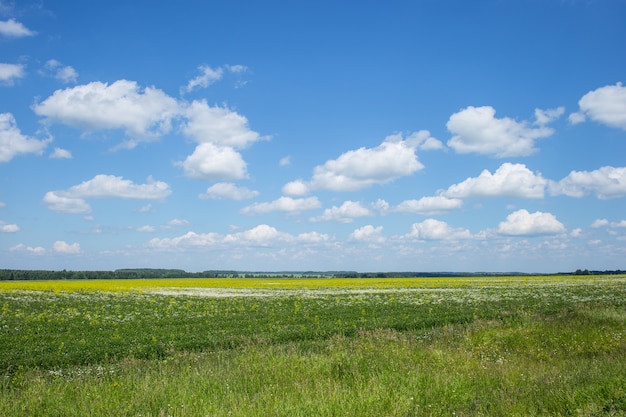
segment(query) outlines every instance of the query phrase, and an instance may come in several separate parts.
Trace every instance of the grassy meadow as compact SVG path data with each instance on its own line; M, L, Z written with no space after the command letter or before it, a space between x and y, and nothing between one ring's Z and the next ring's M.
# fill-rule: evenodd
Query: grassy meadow
M186 279L0 282L0 416L566 416L626 416L626 276L529 277L317 279Z

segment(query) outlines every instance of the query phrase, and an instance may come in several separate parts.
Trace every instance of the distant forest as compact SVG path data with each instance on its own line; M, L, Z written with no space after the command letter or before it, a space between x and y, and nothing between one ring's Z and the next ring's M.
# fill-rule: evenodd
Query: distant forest
M0 281L13 280L82 280L105 279L138 279L161 278L333 278L374 278L397 277L456 277L489 276L558 275L595 275L626 274L626 270L615 270L593 271L579 269L573 272L565 272L553 274L531 274L515 272L494 273L478 272L471 273L447 272L365 272L343 271L294 271L260 272L221 270L209 270L201 272L189 272L179 269L132 268L130 269L119 269L111 271L31 270L0 269Z

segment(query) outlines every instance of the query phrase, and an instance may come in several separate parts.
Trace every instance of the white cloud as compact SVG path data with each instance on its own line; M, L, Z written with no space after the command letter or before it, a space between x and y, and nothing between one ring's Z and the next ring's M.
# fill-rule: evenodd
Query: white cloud
M27 246L23 244L19 244L15 246L10 248L10 251L22 251L24 250L32 253L38 255L42 254L46 252L45 248L38 246L40 247L35 247Z
M0 233L14 233L19 231L20 229L18 225L14 224L7 223L3 221L0 221Z
M73 67L69 66L63 66L59 61L52 59L46 62L44 66L45 71L49 73L52 77L65 83L76 83L78 77L78 73Z
M340 207L334 206L332 208L324 210L323 214L317 217L311 218L311 221L330 221L344 223L351 223L355 218L369 216L373 214L370 210L363 206L358 202L347 200Z
M131 180L126 180L121 177L109 175L104 175L100 174L89 180L65 190L47 192L43 200L51 210L68 213L89 213L91 209L84 199L89 198L113 198L136 199L162 199L168 196L171 192L169 185L160 181L154 181L150 176L146 184L134 184Z
M77 254L81 252L81 249L79 243L75 243L69 244L64 241L55 241L53 245L53 250L58 253L71 254Z
M558 107L558 108L542 110L544 109L535 109L535 116L536 120L535 124L542 126L550 123L556 120L562 116L565 111L565 107Z
M249 70L245 65L225 65L221 67L213 68L207 65L202 65L198 67L200 74L188 82L187 86L183 89L181 89L181 93L186 92L188 93L198 88L205 88L219 80L224 76L224 72L226 71L231 73L240 74ZM246 83L239 81L235 84L238 87Z
M251 229L241 232L226 235L223 239L225 243L250 244L262 246L267 246L275 242L288 242L293 241L294 237L287 233L278 231L276 228L265 224L261 224Z
M549 182L539 174L535 174L531 171L523 164L503 163L493 174L485 169L478 177L468 178L462 182L451 186L440 194L444 196L454 198L500 197L533 198L543 198L545 188Z
M258 196L259 192L250 190L245 187L239 187L232 183L217 183L207 189L206 193L198 195L200 199L217 199L240 200L250 199Z
M156 229L153 226L145 225L138 228L137 227L137 231L144 233L150 233L155 232Z
M228 146L218 146L211 143L202 143L197 146L192 154L187 157L185 161L176 163L184 168L185 175L189 178L211 180L237 180L247 178L247 165L240 153Z
M59 192L51 191L45 194L43 201L47 205L49 209L54 211L72 214L85 214L91 212L91 207L86 201L81 198L70 197L62 195L59 195Z
M292 181L286 184L282 188L282 192L289 196L302 196L308 194L309 190L308 184L302 180L298 179L299 180Z
M626 228L626 220L622 220L618 222L611 222L611 227L616 228Z
M466 229L452 227L445 222L434 219L427 219L422 222L413 224L412 227L411 232L404 237L408 238L422 240L456 240L471 239L472 235L470 231Z
M351 240L371 242L381 243L385 241L385 238L381 235L383 230L383 226L376 227L372 225L367 225L356 229L350 234L349 239Z
M25 27L22 23L17 21L14 19L10 19L6 21L0 21L0 35L7 37L15 38L33 36L37 33Z
M447 129L455 135L448 141L448 145L459 153L477 153L499 157L526 156L535 153L534 140L553 135L553 129L541 125L535 128L531 127L528 122L518 122L509 118L495 118L495 109L489 106L477 107L470 106L452 115L447 123Z
M626 167L619 167L605 166L593 171L571 171L569 175L558 182L550 182L550 188L552 195L566 195L572 197L583 197L590 194L594 194L600 199L606 199L617 198L626 196Z
M190 222L184 219L179 219L175 218L167 222L168 223L161 227L167 229L171 229L180 227L189 226Z
M71 159L72 157L72 153L68 150L57 147L55 147L53 152L50 156L50 158L55 159Z
M296 199L283 196L271 202L258 203L245 207L241 211L242 214L259 214L280 211L290 213L297 213L308 210L316 209L321 207L321 204L317 198L318 197L313 197Z
M530 213L523 208L508 215L506 221L500 223L498 227L498 233L506 235L536 235L557 234L565 232L565 226L557 220L553 214L541 212Z
M14 80L24 77L24 66L19 64L14 64L0 63L0 83L8 85L13 85Z
M392 210L396 212L419 213L428 215L450 210L456 209L461 207L463 203L462 200L455 198L450 198L443 196L433 196L431 197L423 197L418 200L405 200L392 209Z
M291 156L286 156L282 158L281 158L279 162L279 166L283 167L288 166L291 164Z
M609 223L610 222L606 219L596 219L591 225L592 228L600 228L608 225Z
M316 232L312 232L302 233L296 236L278 230L274 227L265 224L261 224L245 231L222 235L213 232L202 234L191 231L179 237L161 239L157 238L152 239L148 242L148 246L157 249L180 249L196 247L200 248L213 247L235 246L242 247L250 246L255 247L266 247L278 244L290 244L297 242L308 244L324 243L332 240L330 236Z
M221 146L228 146L236 148L243 148L254 142L265 138L254 131L250 130L247 118L227 108L216 106L209 106L205 100L199 101L195 100L184 109L183 114L187 121L181 127L181 131L187 136L199 143L210 143Z
M111 84L95 82L55 91L52 95L40 103L34 104L33 109L37 115L46 117L49 122L57 122L89 131L104 129L123 129L133 140L127 142L125 146L131 148L135 146L138 141L153 139L170 131L172 119L176 117L180 112L179 106L176 100L170 97L162 91L153 87L140 88L135 81L119 80Z
M307 184L310 189L337 191L354 191L378 184L384 184L401 177L411 175L424 167L418 160L415 152L419 142L413 135L403 141L401 135L391 135L385 139L382 144L374 148L361 148L343 153L338 159L328 161L324 164L316 167L311 181Z
M201 74L189 81L185 89L186 92L190 92L197 88L205 88L210 85L222 78L224 70L220 67L214 69L209 66L205 65L201 65L198 69Z
M23 135L17 126L15 119L11 113L0 113L0 163L9 162L15 155L30 153L41 154L51 139L43 140L39 140L32 138Z
M587 117L592 120L606 125L612 127L620 128L626 130L626 89L620 81L615 85L605 86L589 92L582 97L579 101L579 112L573 113L569 116L570 122L576 124L585 121Z

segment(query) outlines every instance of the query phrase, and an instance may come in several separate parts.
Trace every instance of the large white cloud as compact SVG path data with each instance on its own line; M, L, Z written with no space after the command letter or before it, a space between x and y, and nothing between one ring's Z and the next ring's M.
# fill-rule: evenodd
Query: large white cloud
M14 64L0 63L0 83L8 85L12 85L15 79L23 78L24 74L24 69L23 65L19 64Z
M600 199L608 199L622 197L626 196L626 167L619 167L605 166L593 171L571 171L569 175L558 182L551 182L550 187L552 195L566 195L572 197L583 197L587 195L594 194Z
M55 91L52 95L43 101L34 105L33 109L37 115L46 117L48 121L60 123L89 131L104 129L124 129L132 139L126 146L131 147L136 146L136 141L153 139L170 131L172 120L181 112L177 101L160 90L153 87L141 88L135 81L119 80L111 84L95 82Z
M245 187L239 187L232 183L216 183L207 189L206 193L198 195L200 199L218 199L239 200L243 200L253 198L257 196L260 192L251 190Z
M31 138L23 135L17 125L15 119L11 113L0 113L0 163L8 162L12 160L15 155L30 153L41 154L51 139L41 140Z
M243 159L242 155L231 147L225 146L218 146L211 143L201 143L195 148L194 152L183 161L177 164L182 166L187 177L196 179L215 180L236 180L245 178L248 176L246 163Z
M271 202L256 203L252 205L245 207L241 210L241 214L259 214L277 211L292 213L298 213L304 211L316 209L321 207L321 204L317 197L299 198L294 199L294 198L283 196Z
M171 189L167 183L159 181L154 181L150 176L146 184L136 184L131 181L117 176L100 174L96 176L92 179L71 187L67 190L53 191L47 192L43 200L51 210L68 213L87 213L91 211L89 204L84 200L88 198L113 198L157 200L165 198L171 193Z
M530 155L536 151L534 144L537 139L553 135L553 129L544 126L543 122L554 120L554 111L550 113L544 111L537 113L538 117L535 127L526 121L519 122L510 118L495 118L495 108L488 106L476 107L470 106L452 115L447 123L447 128L454 136L446 143L458 153L476 153L501 157L524 156Z
M530 213L523 208L508 215L505 221L501 222L498 227L498 233L506 235L536 235L557 234L565 232L565 226L552 214L538 211L534 213Z
M265 138L249 128L247 118L225 107L209 106L206 101L180 102L154 87L141 88L135 81L119 80L111 84L95 82L55 91L51 96L33 106L34 111L49 122L56 122L81 129L89 132L106 129L123 129L128 139L118 147L132 148L142 141L153 140L172 131L175 123L178 127L177 131L199 144L192 154L182 161L176 163L184 169L185 176L197 179L220 180L235 180L247 177L246 164L241 154L237 150L248 146L254 142ZM238 71L238 66L228 66L230 72ZM56 61L52 61L51 67L56 68L61 65Z
M451 186L440 194L444 196L452 198L503 197L530 198L543 198L548 181L541 176L541 174L536 174L531 171L523 164L504 163L492 174L489 170L484 170L478 177L468 178L462 182Z
M423 197L418 200L413 199L403 201L391 210L396 212L417 213L427 215L429 215L460 208L463 204L462 200L455 198L450 198L443 196L430 196L426 197Z
M309 183L299 180L286 184L284 189L294 195L301 195L306 193L309 189L337 191L354 191L378 184L384 184L401 177L410 175L422 169L423 165L417 160L416 148L429 139L419 132L403 140L401 135L390 135L379 146L372 148L361 148L345 152L336 159L327 161L324 165L317 166Z
M182 114L186 121L181 126L181 131L186 135L198 143L211 143L218 146L229 146L235 148L243 148L256 141L264 138L258 133L251 130L248 125L248 120L243 116L227 108L216 106L209 106L205 100L199 101L196 100L184 108Z
M334 206L331 208L325 210L321 216L311 218L311 221L330 221L344 223L351 223L355 218L369 216L373 214L370 210L363 206L358 202L347 200L340 206Z
M0 35L7 37L15 38L33 36L37 33L33 31L24 26L21 22L19 22L14 19L10 19L6 21L0 21Z
M473 237L470 231L462 228L454 228L445 222L434 219L427 219L422 222L413 224L410 233L404 236L407 238L422 240L457 240L470 239Z
M568 117L571 123L580 123L588 118L611 127L620 128L626 130L626 88L620 82L615 85L605 86L589 92L582 97L579 101L579 112L573 113Z

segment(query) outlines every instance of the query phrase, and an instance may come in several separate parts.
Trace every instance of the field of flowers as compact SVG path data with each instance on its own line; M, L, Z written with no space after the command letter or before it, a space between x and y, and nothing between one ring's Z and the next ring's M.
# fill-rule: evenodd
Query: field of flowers
M626 415L626 280L625 276L539 277L507 277L367 279L187 279L147 280L0 282L0 415L373 415L491 415Z

